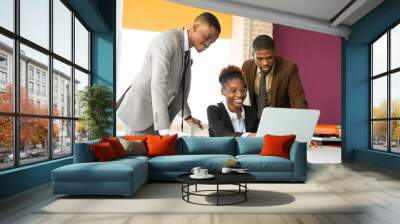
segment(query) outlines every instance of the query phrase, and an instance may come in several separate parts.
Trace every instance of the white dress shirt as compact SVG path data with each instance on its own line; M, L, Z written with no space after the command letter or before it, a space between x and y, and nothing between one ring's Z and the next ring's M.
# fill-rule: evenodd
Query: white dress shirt
M235 132L238 132L243 133L242 137L246 137L250 134L248 133L246 133L245 120L245 112L243 107L242 106L241 118L238 118L237 114L233 112L232 113L229 109L226 101L223 101L226 111L227 111L231 121L233 127Z

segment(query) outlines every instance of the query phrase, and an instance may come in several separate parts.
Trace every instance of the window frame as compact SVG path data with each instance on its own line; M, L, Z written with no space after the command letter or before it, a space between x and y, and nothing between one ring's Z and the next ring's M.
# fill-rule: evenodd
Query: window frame
M71 102L74 106L76 93L74 88L75 76L75 69L87 74L89 81L88 86L92 86L91 51L91 42L92 32L83 20L72 8L65 0L59 0L67 9L71 11L71 17L69 22L71 23L71 58L68 59L54 52L53 26L54 22L53 11L53 0L48 0L49 6L49 45L48 49L27 39L20 35L20 0L13 0L14 19L14 30L12 31L0 26L0 35L12 39L13 43L12 67L11 71L14 79L14 89L13 98L14 106L13 112L4 112L0 111L0 116L4 117L11 116L13 120L13 166L0 168L0 172L21 167L45 162L50 160L63 158L72 156L74 151L75 135L75 130L76 122L80 118L75 116L75 107L70 108L72 113L68 116L59 116L53 115L53 77L54 73L53 64L54 59L71 67L71 92L73 96ZM20 87L21 83L20 76L20 63L21 65L20 47L21 43L22 44L48 56L48 65L47 78L45 88L45 93L48 97L48 111L46 115L21 113L20 108ZM43 118L47 119L48 125L47 147L48 155L38 162L34 162L21 164L20 151L20 118ZM54 151L53 140L53 123L58 120L71 121L71 153L67 155L57 156L53 155ZM79 21L88 32L88 70L75 63L75 18ZM42 81L41 77L43 70L39 71L39 80L36 79L37 68L33 67L33 79L31 79L30 70L31 66L27 62L27 67L26 82L31 81L34 83L34 92L36 92L35 85L39 82L42 89ZM38 96L44 97L40 93Z
M392 100L391 95L392 89L391 82L392 76L399 72L400 72L400 67L395 68L391 69L391 33L392 29L400 25L400 21L397 21L388 28L374 39L368 44L369 50L369 100L370 98L369 113L369 149L375 151L379 151L394 154L400 154L400 152L392 152L392 121L396 121L400 120L400 117L392 117ZM385 118L373 118L373 81L377 79L382 77L386 77L386 81L387 91L386 95L387 99L387 103L386 107L387 113ZM386 71L382 73L374 75L373 72L373 44L385 35L387 33L387 60ZM373 122L377 121L386 121L386 130L387 128L386 135L387 135L386 142L386 151L381 150L374 148L373 123Z

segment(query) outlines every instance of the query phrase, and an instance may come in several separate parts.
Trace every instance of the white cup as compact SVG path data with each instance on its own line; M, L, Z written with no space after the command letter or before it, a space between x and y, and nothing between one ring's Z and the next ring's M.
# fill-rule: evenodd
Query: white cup
M208 174L208 169L201 169L200 172L200 176L207 176Z
M200 173L202 169L202 167L194 167L195 168L192 168L191 172L195 175L197 175L198 176L202 174Z
M233 170L231 168L227 167L222 167L222 168L221 172L224 173L229 173Z

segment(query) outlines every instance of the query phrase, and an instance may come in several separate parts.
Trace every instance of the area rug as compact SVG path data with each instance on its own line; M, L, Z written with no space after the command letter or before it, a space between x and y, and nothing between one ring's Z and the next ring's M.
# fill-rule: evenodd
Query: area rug
M290 183L286 184L278 183L267 184L263 183L257 184L248 184L249 189L247 201L236 205L216 206L198 205L188 203L182 200L181 193L181 185L176 183L152 183L144 185L135 195L129 197L74 197L70 196L56 197L55 200L41 207L36 213L75 214L95 214L156 213L360 213L360 209L356 205L345 201L333 193L316 184L294 184ZM194 196L189 199L198 203L215 204L215 196L208 196L206 197ZM215 189L214 185L201 185L198 190L208 190ZM241 198L229 197L224 197L222 202L227 203Z

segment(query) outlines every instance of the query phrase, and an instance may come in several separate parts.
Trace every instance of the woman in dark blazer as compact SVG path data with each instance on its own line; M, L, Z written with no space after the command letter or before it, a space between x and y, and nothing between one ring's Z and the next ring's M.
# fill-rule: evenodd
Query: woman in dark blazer
M221 85L221 93L226 99L216 105L210 105L207 109L207 114L209 126L209 137L230 136L254 137L257 130L259 121L257 117L257 111L250 107L243 104L247 94L247 87L243 77L243 72L239 67L231 65L222 70L219 77L219 81Z

